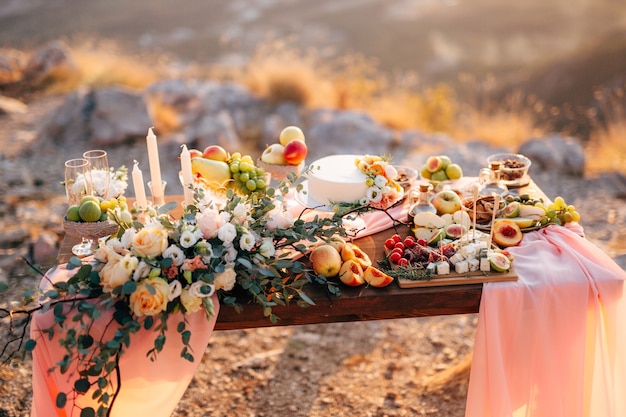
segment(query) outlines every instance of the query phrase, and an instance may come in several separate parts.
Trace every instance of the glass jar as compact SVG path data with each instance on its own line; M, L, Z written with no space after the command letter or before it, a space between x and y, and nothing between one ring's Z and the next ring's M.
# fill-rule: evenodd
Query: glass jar
M482 169L480 172L479 179L481 186L479 190L479 197L492 196L497 194L503 197L508 193L508 187L501 181L500 174L501 163L499 161L495 161L490 164L490 169Z
M436 214L437 210L431 202L431 192L432 188L430 184L422 183L419 187L418 191L412 191L410 201L411 205L408 212L408 216L410 224L413 224L413 219L416 214L423 212L430 212Z

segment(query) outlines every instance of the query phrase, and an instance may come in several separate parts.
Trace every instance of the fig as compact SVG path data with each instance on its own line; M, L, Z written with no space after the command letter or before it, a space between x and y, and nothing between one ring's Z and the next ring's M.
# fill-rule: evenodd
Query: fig
M427 160L425 165L426 165L428 171L432 173L434 173L442 169L443 166L443 162L439 156L429 156Z
M517 223L509 219L502 219L494 222L492 226L493 230L493 240L499 247L505 247L516 246L522 241L523 235L519 226Z
M509 259L505 254L496 252L489 255L489 261L492 269L497 272L505 272L510 269L511 263Z
M461 224L449 224L445 229L446 236L454 240L458 239L466 233L466 227Z
M520 208L521 204L518 202L513 201L515 202L511 202L503 209L502 214L504 217L511 218L518 217L520 214Z

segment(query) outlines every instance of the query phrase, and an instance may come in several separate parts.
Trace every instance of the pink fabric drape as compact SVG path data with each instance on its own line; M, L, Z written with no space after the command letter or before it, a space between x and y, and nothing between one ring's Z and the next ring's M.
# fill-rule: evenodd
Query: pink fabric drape
M193 333L190 341L195 361L190 362L180 357L182 345L176 326L182 316L172 316L168 321L167 342L154 363L145 355L153 346L156 333L142 329L132 337L130 348L120 358L120 371L122 388L111 411L111 417L146 416L155 417L171 415L191 380L204 354L214 327L219 309L218 297L213 294L213 301L216 314L208 321L203 311L186 316L188 323L187 328ZM33 397L31 417L49 417L54 416L67 417L80 415L80 409L75 407L69 396L67 406L63 409L56 408L55 402L58 392L70 392L76 377L58 372L48 372L63 356L65 352L59 345L58 334L50 341L46 335L39 334L39 330L50 327L54 319L53 311L35 314L31 327L31 337L37 341L37 346L33 352L33 371L32 375ZM111 311L102 311L102 316L96 320L92 333L94 338L106 331L110 332L115 330L106 328L112 317ZM66 270L65 265L61 265L42 280L42 285L48 285L48 279L54 282L69 279L75 272ZM91 391L76 400L77 407L93 406L96 411L98 406L91 398Z
M518 282L488 283L484 286L479 314L466 411L467 417L626 417L626 300L623 295L626 273L598 248L580 236L581 229L573 230L563 227L553 226L525 235L521 245L510 250L515 258L514 265L519 278Z

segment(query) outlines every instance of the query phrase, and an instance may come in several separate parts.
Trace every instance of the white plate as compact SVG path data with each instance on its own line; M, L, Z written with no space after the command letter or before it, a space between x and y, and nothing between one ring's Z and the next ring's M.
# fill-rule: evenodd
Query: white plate
M308 193L308 183L306 180L302 182L303 188L299 191L294 191L294 200L303 206L312 209L328 212L334 212L332 205L326 205L319 203L312 199Z

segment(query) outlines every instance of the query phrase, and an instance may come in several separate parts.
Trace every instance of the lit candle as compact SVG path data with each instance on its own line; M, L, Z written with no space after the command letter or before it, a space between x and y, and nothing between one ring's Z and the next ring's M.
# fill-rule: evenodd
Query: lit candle
M182 151L180 156L181 164L181 173L183 181L184 193L184 204L185 208L188 205L193 204L193 189L190 188L193 182L193 176L191 164L191 158L187 146L183 144L182 147Z
M138 163L135 159L134 166L132 172L132 177L135 194L135 203L136 207L142 209L147 207L147 203L142 172L138 167Z
M158 151L157 139L153 132L152 128L150 128L146 139L147 143L150 172L151 180L151 192L154 199L157 200L163 198L163 190L161 177L160 166Z

